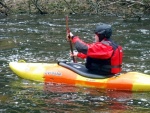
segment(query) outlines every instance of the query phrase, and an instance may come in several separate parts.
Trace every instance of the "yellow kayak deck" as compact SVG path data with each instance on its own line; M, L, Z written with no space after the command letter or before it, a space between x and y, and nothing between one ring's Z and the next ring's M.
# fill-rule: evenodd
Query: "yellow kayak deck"
M76 63L72 64L72 66L70 66L67 64L61 63L65 65L65 66L57 64L58 63L26 63L10 62L9 65L12 71L20 77L26 79L41 82L49 82L56 83L69 84L77 86L92 87L103 89L117 90L134 91L150 91L150 75L142 74L143 73L133 72L123 73L119 75L115 76L108 76L110 77L94 75L88 73L84 75L85 74L81 71L79 70L84 67L83 66ZM83 75L81 75L82 73L83 73Z

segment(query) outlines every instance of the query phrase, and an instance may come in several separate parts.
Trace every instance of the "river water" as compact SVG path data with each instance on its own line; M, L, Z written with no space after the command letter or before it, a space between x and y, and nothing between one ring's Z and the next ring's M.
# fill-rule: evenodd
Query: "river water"
M134 92L112 91L106 91L98 89L89 88L81 87L75 87L66 85L56 84L47 84L26 80L20 78L11 71L8 66L8 63L12 61L17 61L21 59L25 60L27 62L48 62L50 63L65 59L70 60L69 54L70 48L68 43L65 38L66 26L65 19L65 15L12 15L5 18L0 18L0 113L18 113L22 112L41 113L73 113L77 112L82 113L118 113L122 112L126 113L135 112L141 113L146 112L150 112L150 92ZM136 19L124 21L120 18L114 17L102 17L91 15L92 16L84 15L69 15L69 26L73 34L79 35L82 39L88 42L93 41L93 30L98 23L108 23L112 25L113 31L113 39L121 45L123 46L124 54L123 72L136 71L150 75L150 23L150 17L144 17L141 21L137 21Z

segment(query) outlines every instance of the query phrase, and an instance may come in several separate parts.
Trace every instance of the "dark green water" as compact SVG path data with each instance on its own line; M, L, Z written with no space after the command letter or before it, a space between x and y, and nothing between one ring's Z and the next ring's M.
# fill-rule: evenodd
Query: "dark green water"
M66 29L65 16L63 15L60 16L56 15L47 15L43 16L39 15L13 15L6 18L0 18L0 113L21 113L19 112L28 113L28 112L35 113L73 113L77 112L82 113L118 113L122 112L127 113L136 112L141 113L146 112L150 112L150 92L133 92L111 91L103 91L99 89L86 88L82 87L76 87L58 84L47 84L39 83L27 80L20 78L11 71L8 66L8 63L12 61L17 61L23 59L27 62L57 62L57 60L64 59L70 60L69 54L70 48L68 42L66 42L65 35ZM124 21L119 18L113 17L105 17L78 15L69 16L69 26L73 34L79 35L84 40L88 42L92 41L93 31L92 31L99 22L103 22L111 24L113 28L113 39L123 46L124 54L123 72L132 71L137 71L143 73L150 74L150 23L150 17L145 17L139 22L135 20Z

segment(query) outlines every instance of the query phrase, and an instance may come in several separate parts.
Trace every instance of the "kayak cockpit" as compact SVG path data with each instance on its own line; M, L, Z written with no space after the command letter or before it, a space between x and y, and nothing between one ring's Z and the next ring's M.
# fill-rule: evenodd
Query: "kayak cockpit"
M71 70L80 75L88 78L101 79L108 78L113 76L117 76L115 75L106 75L108 76L104 75L101 75L91 72L83 65L78 63L66 62L59 62L58 64L61 66Z

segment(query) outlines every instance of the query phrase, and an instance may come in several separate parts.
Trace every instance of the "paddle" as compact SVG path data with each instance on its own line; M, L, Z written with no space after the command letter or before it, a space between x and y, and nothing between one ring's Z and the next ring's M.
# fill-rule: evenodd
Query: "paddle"
M70 30L68 26L68 16L66 16L66 36L67 38L67 34L70 33ZM69 40L69 41L71 52L72 55L75 54L73 52L72 39L71 37ZM73 55L72 58L72 59L75 64L76 60L75 62L75 57Z

